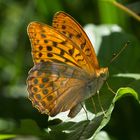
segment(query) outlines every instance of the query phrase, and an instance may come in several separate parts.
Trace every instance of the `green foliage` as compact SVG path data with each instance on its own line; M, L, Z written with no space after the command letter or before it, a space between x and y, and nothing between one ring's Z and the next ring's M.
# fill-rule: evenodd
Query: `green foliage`
M0 109L0 139L4 139L21 138L25 139L29 138L36 139L54 140L58 139L75 140L88 139L101 140L114 139L125 140L123 139L132 140L136 140L140 138L139 129L140 108L139 104L140 88L139 84L140 80L140 35L139 21L133 18L127 13L121 9L117 8L106 1L99 0L91 1L93 0L81 1L72 0L57 1L59 0L52 1L48 0L20 1L15 0L11 1L5 0L0 0L0 50ZM28 94L26 88L26 77L27 79L29 69L33 66L32 58L30 53L31 49L29 39L28 40L26 29L30 21L37 21L44 22L51 25L51 22L53 14L60 10L67 12L71 15L83 25L91 23L96 25L93 31L91 30L95 36L99 43L95 42L98 46L98 56L101 66L109 66L109 76L108 80L109 85L117 95L110 92L105 83L99 95L95 95L93 98L95 105L94 107L91 99L87 100L86 103L87 113L89 120L87 120L86 115L84 111L75 118L73 119L59 118L48 120L48 116L40 114L36 109L32 107L31 102L27 99ZM114 53L118 53L128 40L130 43L125 50L112 64L108 65L111 60ZM131 3L131 0L126 3L123 0L123 4L134 9L134 11L139 12L138 7L139 3ZM121 31L113 31L114 25L109 24L116 24L120 27ZM102 128L105 132L103 133L98 133ZM125 96L127 95L131 95L133 97ZM136 99L135 101L132 97Z

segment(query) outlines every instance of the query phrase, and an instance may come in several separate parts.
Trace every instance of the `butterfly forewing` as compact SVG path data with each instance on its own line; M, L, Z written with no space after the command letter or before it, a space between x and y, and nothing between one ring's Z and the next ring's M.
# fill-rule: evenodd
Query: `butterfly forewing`
M88 60L85 55L80 49L80 48L75 45L69 38L60 33L54 29L47 25L36 22L33 22L29 24L28 29L28 35L29 35L32 46L32 53L33 59L35 64L40 63L38 62L52 61L62 62L69 65L76 66L82 68L89 73L93 71L92 70L90 64L87 62Z
M57 30L64 34L68 37L81 49L82 49L82 50L87 57L89 61L87 61L91 64L94 69L99 68L98 61L93 47L89 39L79 23L69 15L67 13L61 12L57 12L59 13L56 13L53 19L53 27Z

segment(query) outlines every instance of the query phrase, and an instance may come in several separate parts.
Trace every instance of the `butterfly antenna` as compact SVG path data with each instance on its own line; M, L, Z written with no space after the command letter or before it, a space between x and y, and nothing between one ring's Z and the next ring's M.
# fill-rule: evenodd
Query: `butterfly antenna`
M97 91L97 93L99 105L101 109L101 110L105 117L107 117L104 109L102 105L99 93L99 91Z
M129 41L126 43L125 44L118 53L113 55L113 57L109 63L109 65L113 63L114 61L114 59L115 61L117 57L118 59L118 55L119 57L121 53L127 48L130 43Z

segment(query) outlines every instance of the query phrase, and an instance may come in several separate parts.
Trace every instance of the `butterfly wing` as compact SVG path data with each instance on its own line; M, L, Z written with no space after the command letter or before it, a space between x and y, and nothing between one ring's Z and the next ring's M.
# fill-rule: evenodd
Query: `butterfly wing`
M60 32L64 34L68 37L74 42L75 42L78 47L82 50L90 62L93 67L93 68L98 69L99 67L98 61L93 47L89 39L79 23L73 18L71 16L64 12L59 12L57 13L56 13L53 19L53 27Z
M88 73L93 73L94 70L91 65L89 60L88 60L86 56L77 45L66 36L61 33L53 28L47 25L41 23L35 22L31 22L33 23L30 23L27 30L32 46L32 54L34 62L34 64L45 61L51 61L65 63L72 66L76 66L83 69Z
M41 62L37 64L30 70L28 79L27 80L28 89L29 93L29 98L32 102L33 106L34 106L42 113L49 114L47 115L54 116L60 112L71 110L69 116L73 117L74 116L72 112L74 112L76 106L82 101L83 101L86 95L88 88L85 86L87 81L85 80L87 77L86 73L81 69L67 65L60 63L51 62L47 61L49 62Z

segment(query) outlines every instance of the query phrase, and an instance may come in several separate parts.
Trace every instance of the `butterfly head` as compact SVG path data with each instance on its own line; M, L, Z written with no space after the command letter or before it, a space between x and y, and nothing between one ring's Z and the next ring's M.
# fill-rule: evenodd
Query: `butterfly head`
M107 67L103 68L100 68L100 69L96 71L97 77L101 77L99 78L103 80L104 81L105 81L109 75L109 72Z

